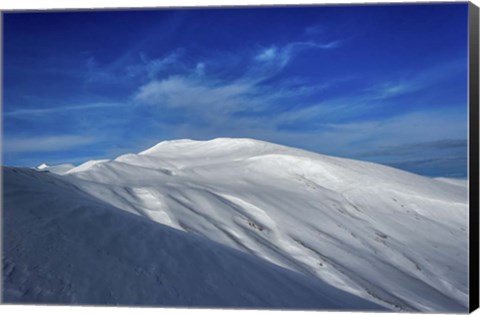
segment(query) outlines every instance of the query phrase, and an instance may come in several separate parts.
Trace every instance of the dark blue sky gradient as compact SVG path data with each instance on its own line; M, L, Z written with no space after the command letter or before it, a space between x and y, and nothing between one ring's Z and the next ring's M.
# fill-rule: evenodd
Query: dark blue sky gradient
M162 140L182 138L207 139L218 137L251 137L327 154L381 162L429 176L466 177L467 97L467 3L450 4L337 6L271 8L104 11L31 13L5 13L4 18L4 148L4 164L34 166L41 163L82 162L89 159L110 158L129 152L138 152ZM397 150L408 146L416 150Z

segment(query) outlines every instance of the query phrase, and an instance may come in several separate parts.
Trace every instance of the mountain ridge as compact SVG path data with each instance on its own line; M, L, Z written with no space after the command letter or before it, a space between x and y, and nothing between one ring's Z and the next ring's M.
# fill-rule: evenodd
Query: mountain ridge
M87 193L115 207L186 232L195 234L258 257L288 269L308 275L381 305L398 310L420 310L424 311L463 310L468 306L467 256L468 252L468 208L466 187L428 178L374 163L327 156L257 140L222 138L209 141L182 140L162 142L137 154L126 154L109 161L98 163L82 171L61 176Z

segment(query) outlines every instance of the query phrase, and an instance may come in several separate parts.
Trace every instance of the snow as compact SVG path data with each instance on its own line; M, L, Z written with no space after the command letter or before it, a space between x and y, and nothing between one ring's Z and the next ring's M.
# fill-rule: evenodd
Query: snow
M227 249L268 265L265 269L281 268L321 286L331 286L392 310L401 311L454 312L466 311L468 307L468 207L467 186L449 181L428 178L373 163L332 157L251 139L220 138L209 141L180 140L162 142L138 154L127 154L110 161L88 162L63 174L40 174L55 179L58 186L73 185L76 194L96 199L117 215L140 220L186 237ZM79 197L75 196L64 207L74 207ZM269 297L278 296L284 300L285 292L278 290ZM129 238L122 233L122 242L130 242ZM237 305L231 301L216 305Z
M40 164L42 165L37 166L37 169L42 170L46 169L50 166L48 164L44 163Z
M464 186L462 187L468 188L468 180L464 179L456 178L448 178L438 177L434 179L455 185Z
M103 203L79 191L77 187L50 173L41 173L26 169L4 168L5 191L4 220L5 224L3 265L4 279L3 302L8 303L89 304L100 305L184 306L254 308L276 308L348 310L354 309L369 310L383 310L379 306L323 283L203 238L164 226L143 217L132 215ZM24 198L28 195L36 198Z
M74 167L70 169L66 172L67 174L84 171L89 169L95 165L109 161L108 159L102 159L100 160L91 160L84 163L76 167Z

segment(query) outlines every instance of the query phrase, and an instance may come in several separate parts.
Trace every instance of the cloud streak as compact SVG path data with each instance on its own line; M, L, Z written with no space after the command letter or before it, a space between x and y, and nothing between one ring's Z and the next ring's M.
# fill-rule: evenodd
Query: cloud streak
M70 105L55 107L40 108L26 109L21 109L5 112L3 115L7 117L14 117L46 115L62 113L66 113L74 111L78 111L96 109L103 108L125 106L121 103L91 103L93 104L75 105Z
M88 145L98 141L95 137L70 135L54 135L56 136L34 137L17 137L5 138L3 142L3 150L7 153L24 153L47 152L59 151L71 149L76 147Z
M275 63L281 68L287 65L290 61L297 54L305 50L312 49L328 50L339 47L342 41L337 40L332 42L321 43L312 41L292 42L280 47L275 46L271 46L267 48L262 50L256 55L254 59L260 62Z
M362 156L368 157L381 156L403 156L413 154L418 154L419 151L440 151L453 150L460 149L466 152L468 144L466 139L442 139L436 141L417 143L412 143L394 146L388 146L380 148L380 149L363 153Z
M149 58L144 52L134 52L130 51L122 55L113 61L107 64L100 64L93 55L88 57L85 63L86 70L85 79L86 86L94 86L103 83L126 85L132 84L134 82L145 82L156 79L159 76L175 69L181 70L185 68L181 61L183 54L183 49L176 49L160 57L156 58Z
M151 105L164 106L181 109L206 111L208 113L215 110L217 114L221 112L231 112L241 107L244 94L251 92L251 86L249 85L235 82L227 84L218 84L200 81L194 78L182 76L173 76L164 80L151 82L141 87L133 99L145 104Z

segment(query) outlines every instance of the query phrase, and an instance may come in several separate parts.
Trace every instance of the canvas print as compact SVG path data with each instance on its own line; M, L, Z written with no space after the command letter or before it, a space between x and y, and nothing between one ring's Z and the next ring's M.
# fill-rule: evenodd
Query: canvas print
M457 3L289 6L225 8L167 8L108 10L3 12L3 126L2 299L7 304L97 305L405 312L463 312L469 309L468 90L469 4Z

